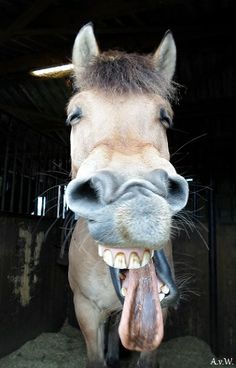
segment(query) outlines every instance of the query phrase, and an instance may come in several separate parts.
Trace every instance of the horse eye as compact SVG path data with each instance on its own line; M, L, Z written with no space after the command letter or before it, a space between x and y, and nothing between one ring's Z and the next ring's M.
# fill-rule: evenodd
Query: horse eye
M81 108L77 107L76 109L71 112L68 116L66 120L66 124L71 125L72 125L78 122L82 117L82 112Z
M160 120L163 125L167 128L171 128L173 125L172 119L171 118L163 107L162 109L161 107L160 112Z

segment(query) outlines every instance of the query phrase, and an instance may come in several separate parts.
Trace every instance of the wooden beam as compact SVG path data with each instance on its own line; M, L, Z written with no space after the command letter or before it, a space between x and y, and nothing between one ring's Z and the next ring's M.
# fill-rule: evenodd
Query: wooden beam
M41 13L48 7L53 0L35 0L33 4L22 13L8 28L0 33L0 42L4 42L7 41L20 30L25 27L30 23Z

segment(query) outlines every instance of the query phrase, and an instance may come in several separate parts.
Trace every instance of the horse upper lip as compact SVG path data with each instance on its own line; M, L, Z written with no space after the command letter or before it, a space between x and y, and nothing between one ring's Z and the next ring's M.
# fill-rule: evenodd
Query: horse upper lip
M155 185L148 181L143 179L131 179L126 182L119 188L115 194L115 198L111 198L113 200L122 196L126 194L132 194L132 192L138 191L146 195L155 194L164 195L158 189Z

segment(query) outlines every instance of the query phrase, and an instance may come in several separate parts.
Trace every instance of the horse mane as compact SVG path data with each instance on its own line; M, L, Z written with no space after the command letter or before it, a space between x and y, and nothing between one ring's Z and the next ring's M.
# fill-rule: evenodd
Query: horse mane
M79 90L83 90L93 88L109 93L123 94L132 92L133 93L144 93L157 94L170 101L176 100L176 84L166 80L156 68L151 55L144 55L133 53L128 53L121 51L108 51L102 53L98 56L93 58L84 69L79 72L76 72L75 87Z

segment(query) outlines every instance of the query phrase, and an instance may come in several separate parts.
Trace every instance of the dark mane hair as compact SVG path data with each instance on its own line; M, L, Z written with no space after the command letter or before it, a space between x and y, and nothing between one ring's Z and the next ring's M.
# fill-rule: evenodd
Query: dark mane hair
M91 88L95 88L110 93L122 94L131 92L136 93L146 93L157 94L170 101L174 100L176 95L176 87L170 82L166 80L156 68L150 55L142 55L134 53L127 53L119 51L110 51L101 53L98 57L96 57L81 71L76 73L76 86L79 90L83 90Z

